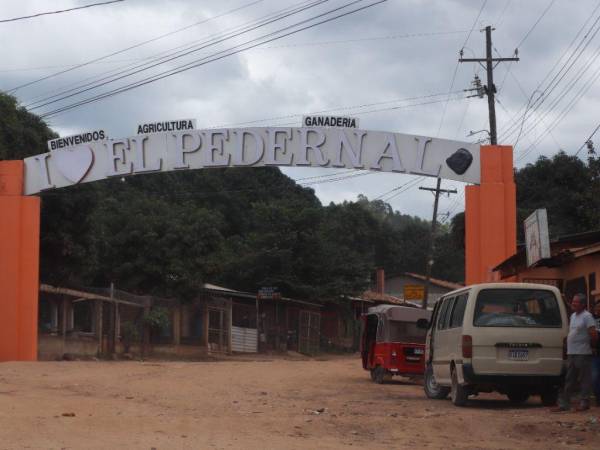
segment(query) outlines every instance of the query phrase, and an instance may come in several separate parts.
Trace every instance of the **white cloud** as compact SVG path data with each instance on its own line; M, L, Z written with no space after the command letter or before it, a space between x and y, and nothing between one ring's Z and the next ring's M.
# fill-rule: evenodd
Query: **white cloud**
M198 126L215 126L444 92L448 91L460 49L483 3L475 0L435 1L390 1L370 9L257 48L53 117L48 122L63 135L87 129L105 128L113 136L129 135L138 122L174 118L197 118ZM0 70L0 89L7 89L53 73L60 69L11 70L81 63L209 18L251 2L239 0L213 2L128 0L122 3L0 25L0 39L3 43L3 66ZM499 65L494 73L499 93L498 121L501 132L561 56L597 4L591 0L555 3L519 50L520 62ZM17 98L25 105L37 97L52 95L73 84L138 60L239 26L297 2L263 1L221 18L210 21L114 57L16 91ZM479 29L490 23L495 24L494 45L503 56L508 56L548 5L548 0L521 1L488 1L466 45L465 56L484 56L484 37ZM596 83L550 134L542 124L523 136L516 151L522 151L540 136L542 140L519 164L533 161L539 154L553 154L559 147L574 152L596 126L600 91ZM362 128L437 136L445 103L360 115ZM376 174L313 186L322 202L354 200L361 193L373 198L413 179L405 175ZM439 137L468 140L468 131L487 128L487 100L478 98L448 103ZM331 0L322 6L211 48L132 77L131 81L168 69L345 3L341 0ZM589 71L544 122L550 125L575 92L600 66L592 57L600 42L600 37L596 37L554 93L574 79L588 59L592 63ZM429 218L432 210L432 195L414 188L390 201L395 209ZM3 1L3 18L18 16L58 8L57 3L37 0ZM476 72L484 79L484 72L476 64L459 64L453 90L467 89ZM34 111L39 112L121 85L127 79ZM323 173L313 169L285 169L295 179ZM260 124L299 123L300 118L294 117ZM441 200L441 212L454 204L456 197ZM62 0L59 8L75 7L83 2ZM355 40L385 36L391 38L363 41ZM423 34L407 38L397 37L403 34ZM504 143L514 142L514 132ZM539 111L552 104L551 97ZM432 33L463 31L451 34Z

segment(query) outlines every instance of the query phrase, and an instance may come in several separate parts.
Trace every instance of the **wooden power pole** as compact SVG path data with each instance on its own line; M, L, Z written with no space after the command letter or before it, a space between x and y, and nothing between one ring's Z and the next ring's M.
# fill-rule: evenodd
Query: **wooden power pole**
M441 189L441 178L437 178L437 183L436 188L420 187L418 188L422 190L434 192L435 197L433 215L431 226L431 230L428 245L426 267L426 277L425 282L424 297L422 305L423 309L427 309L429 285L433 262L433 257L435 249L435 236L437 228L437 220L439 197L440 193L445 193L449 194L458 192L455 189L451 190Z
M493 47L491 34L493 29L490 25L485 28L486 38L486 58L462 58L462 50L459 62L474 62L481 63L485 62L485 66L482 66L486 69L487 77L487 84L485 88L485 92L488 98L490 143L493 145L497 145L497 132L495 108L495 97L496 89L493 80L493 71L497 64L493 64L508 61L519 61L519 57L501 58L493 58L492 51Z

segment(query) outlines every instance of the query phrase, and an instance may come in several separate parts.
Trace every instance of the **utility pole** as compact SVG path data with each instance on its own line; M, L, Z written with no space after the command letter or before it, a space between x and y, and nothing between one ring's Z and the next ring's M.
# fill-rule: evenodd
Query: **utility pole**
M456 189L449 190L441 189L441 178L437 178L437 183L436 188L420 187L418 188L422 190L434 192L435 197L432 222L427 254L425 287L424 292L424 297L422 305L423 310L427 308L429 285L433 261L433 256L435 249L435 237L437 226L437 218L439 198L440 193L445 193L449 194L457 193Z
M489 119L490 131L490 142L493 146L497 144L497 132L495 108L495 98L496 89L493 80L493 71L496 66L494 63L499 63L505 61L519 61L519 57L516 57L517 52L515 49L515 57L507 58L493 58L492 51L493 47L491 34L493 29L490 25L485 28L486 38L486 58L462 58L463 51L461 50L459 62L476 62L480 64L486 69L487 77L487 85L485 88L485 92L488 98ZM485 62L485 67L480 63Z

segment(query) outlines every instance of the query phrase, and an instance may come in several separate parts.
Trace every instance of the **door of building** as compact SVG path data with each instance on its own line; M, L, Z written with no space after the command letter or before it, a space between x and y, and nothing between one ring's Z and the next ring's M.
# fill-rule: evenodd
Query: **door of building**
M208 337L208 346L210 352L217 352L226 353L230 351L229 344L230 343L229 336L229 332L230 324L228 312L227 310L219 308L209 308L208 309L209 318Z
M299 352L308 355L314 355L319 352L320 334L320 313L306 310L300 310L300 324L298 346Z

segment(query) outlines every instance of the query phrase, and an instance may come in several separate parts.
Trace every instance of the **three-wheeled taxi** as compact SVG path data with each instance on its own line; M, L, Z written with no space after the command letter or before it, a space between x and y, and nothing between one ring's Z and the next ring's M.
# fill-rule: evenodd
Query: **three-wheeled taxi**
M362 316L363 322L361 341L361 352L363 369L370 370L372 380L380 384L394 375L413 377L424 375L424 361L426 330L417 327L416 322L420 319L430 320L431 312L415 306L380 305L368 309L367 313Z

